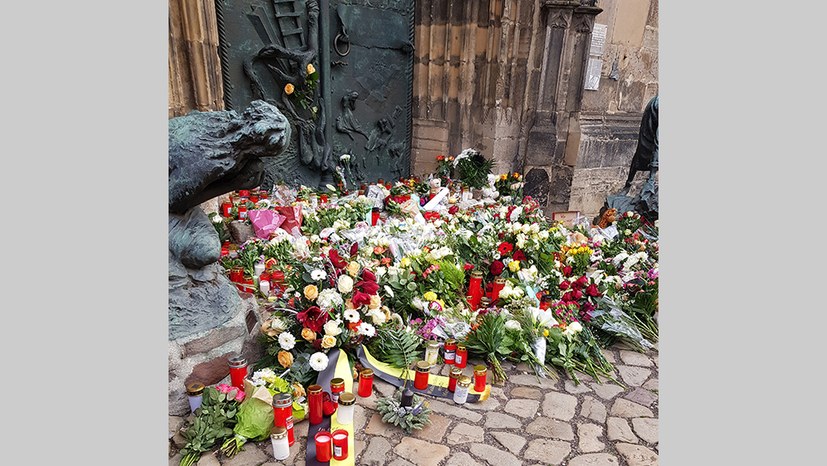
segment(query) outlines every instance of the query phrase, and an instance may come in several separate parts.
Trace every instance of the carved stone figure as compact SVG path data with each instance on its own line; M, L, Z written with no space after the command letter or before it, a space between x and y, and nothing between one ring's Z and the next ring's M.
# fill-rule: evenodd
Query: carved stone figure
M347 134L351 140L355 140L352 133L357 133L367 138L369 137L362 128L360 123L356 119L353 113L355 109L355 103L359 96L358 92L354 91L350 91L342 97L342 112L336 119L336 129L340 132Z
M260 184L263 167L260 157L281 155L290 140L290 127L284 115L274 106L262 101L255 101L240 115L233 111L195 112L169 120L169 332L172 339L214 328L230 319L241 303L236 289L223 274L217 261L220 256L220 242L216 231L198 204L234 190L254 188Z

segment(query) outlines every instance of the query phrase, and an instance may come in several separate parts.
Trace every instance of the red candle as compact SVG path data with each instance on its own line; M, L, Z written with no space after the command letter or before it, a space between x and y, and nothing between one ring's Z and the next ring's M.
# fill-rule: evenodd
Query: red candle
M456 388L457 382L459 378L462 374L462 369L457 367L453 367L450 372L449 377L448 389L450 392L454 392Z
M254 203L260 202L259 201L259 196L257 195L251 195L250 197L250 201Z
M221 256L222 258L228 255L229 255L229 248L225 247L222 246L221 251Z
M503 278L497 278L494 282L492 289L492 293L491 300L492 303L496 303L499 297L499 293L504 287L506 280Z
M338 403L338 399L340 394L344 391L344 379L340 378L335 378L331 380L331 400Z
M469 283L468 294L471 298L470 304L473 310L476 310L479 305L481 299L483 295L482 280L484 274L480 271L475 271L471 273L470 283Z
M416 365L416 371L414 383L414 388L421 390L426 390L428 386L428 382L429 376L430 366L427 361L418 361Z
M244 269L240 267L236 267L231 269L229 275L230 281L236 283L240 283L243 281Z
M322 422L323 418L323 396L322 387L319 385L310 385L307 390L308 396L308 411L309 409L308 417L311 425L316 425Z
M230 202L226 202L222 203L221 208L222 216L226 217L230 217L232 214L232 210L233 204Z
M269 194L268 193L267 191L260 191L259 194L260 199L268 199Z
M239 196L243 198L248 198L250 195L250 191L248 190L239 190Z
M340 461L346 459L348 456L348 432L342 428L338 430L334 431L332 435L333 439L332 441L333 445L333 458Z
M255 280L251 277L246 277L242 280L243 286L239 288L244 292L253 293L254 291Z
M378 225L377 224L380 218L380 210L377 206L372 209L371 216L371 222L372 226Z
M368 397L372 395L373 376L374 376L372 369L363 369L360 373L359 383L358 390L358 395L361 397Z
M465 368L467 364L467 350L465 344L458 344L455 359L455 366L459 368Z
M450 339L445 341L444 348L444 359L445 363L450 365L454 364L457 346L456 340Z
M238 355L230 358L228 362L230 369L231 385L243 391L244 387L244 380L248 374L248 363L245 357Z
M487 368L483 365L478 365L474 367L474 390L478 392L482 392L486 389Z
M246 205L240 205L238 208L238 215L239 219L247 219L248 215L247 213L247 209Z
M318 462L327 463L331 460L332 447L331 434L327 431L320 431L315 435L316 453L316 458Z
M288 440L288 445L292 446L295 442L294 434L293 430L294 422L292 410L292 395L288 393L282 393L273 397L274 421L274 426L279 427L283 427L287 430Z

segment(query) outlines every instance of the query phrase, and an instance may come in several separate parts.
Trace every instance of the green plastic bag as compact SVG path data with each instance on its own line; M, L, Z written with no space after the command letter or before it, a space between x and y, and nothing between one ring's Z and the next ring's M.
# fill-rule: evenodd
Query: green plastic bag
M238 453L247 441L261 441L267 439L271 433L274 422L274 412L272 406L258 398L254 397L248 397L240 406L236 416L237 422L234 429L234 436L226 441L222 445L221 450L226 456L231 457Z

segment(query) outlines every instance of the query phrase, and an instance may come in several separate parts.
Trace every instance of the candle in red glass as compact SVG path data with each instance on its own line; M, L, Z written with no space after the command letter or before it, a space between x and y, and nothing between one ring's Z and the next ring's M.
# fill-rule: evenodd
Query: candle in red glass
M248 374L248 361L243 356L238 355L230 358L228 362L229 362L231 382L232 386L242 390L244 389L244 380Z
M457 367L453 367L450 372L449 376L448 389L450 392L454 392L456 387L457 382L459 378L462 374L462 369Z
M421 390L426 390L428 386L428 382L429 376L430 366L427 361L418 361L416 365L416 371L414 383L414 388Z
M483 294L482 282L483 274L481 271L473 271L471 275L469 283L468 294L473 299L469 303L474 311L479 305L480 299L482 298Z
M230 217L232 214L232 210L233 204L230 202L223 202L221 206L222 216L226 217Z
M292 410L292 395L288 393L282 393L273 397L274 421L274 426L279 427L283 427L287 430L288 440L288 445L292 446L295 442L294 434L293 430L294 422Z
M266 191L260 191L259 194L260 199L268 199L269 195L270 194Z
M333 441L332 439L333 447L333 459L342 461L348 457L348 432L343 429L339 429L332 433Z
M235 267L230 270L229 275L230 281L236 283L241 283L243 279L244 269L240 267Z
M371 396L372 392L373 378L374 375L372 369L363 369L360 373L359 383L358 390L358 395L361 397L367 397Z
M494 282L492 289L491 302L494 303L498 300L500 291L504 288L505 282L506 280L503 278L497 278Z
M257 195L251 195L250 197L250 201L254 203L260 202L259 201L259 196Z
M474 367L474 390L478 392L482 392L486 389L487 368L483 365L478 365Z
M323 396L322 387L319 385L310 385L307 390L308 398L308 417L311 425L316 425L322 422L323 418Z
M465 368L467 364L467 350L465 344L458 344L455 359L455 366L459 368Z
M254 290L255 280L251 277L244 277L243 281L241 282L245 285L241 287L242 291L250 293L254 292Z
M380 218L380 210L377 206L372 209L371 216L371 222L372 226L378 225L377 224Z
M225 247L222 246L221 251L221 257L225 257L225 256L229 255L229 248Z
M318 462L325 463L330 462L332 451L332 437L329 431L318 431L314 438L316 447L316 458Z
M456 340L449 339L444 342L444 362L449 365L454 364L456 352L457 344Z
M338 403L338 399L340 394L344 391L344 379L340 378L333 378L331 381L331 390L330 392L331 396L331 400Z
M250 191L248 190L239 190L239 196L243 198L249 198L250 196Z

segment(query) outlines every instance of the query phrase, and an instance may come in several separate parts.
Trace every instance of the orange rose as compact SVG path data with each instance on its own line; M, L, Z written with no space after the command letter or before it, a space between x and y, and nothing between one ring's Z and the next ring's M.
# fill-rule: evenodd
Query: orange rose
M292 353L282 350L277 354L277 360L284 368L288 368L292 366L294 359Z
M309 342L311 342L315 341L316 337L316 333L312 330L306 327L302 329L301 334L302 337Z
M292 95L295 90L295 86L291 83L287 83L284 88L284 90L285 94L290 95Z

